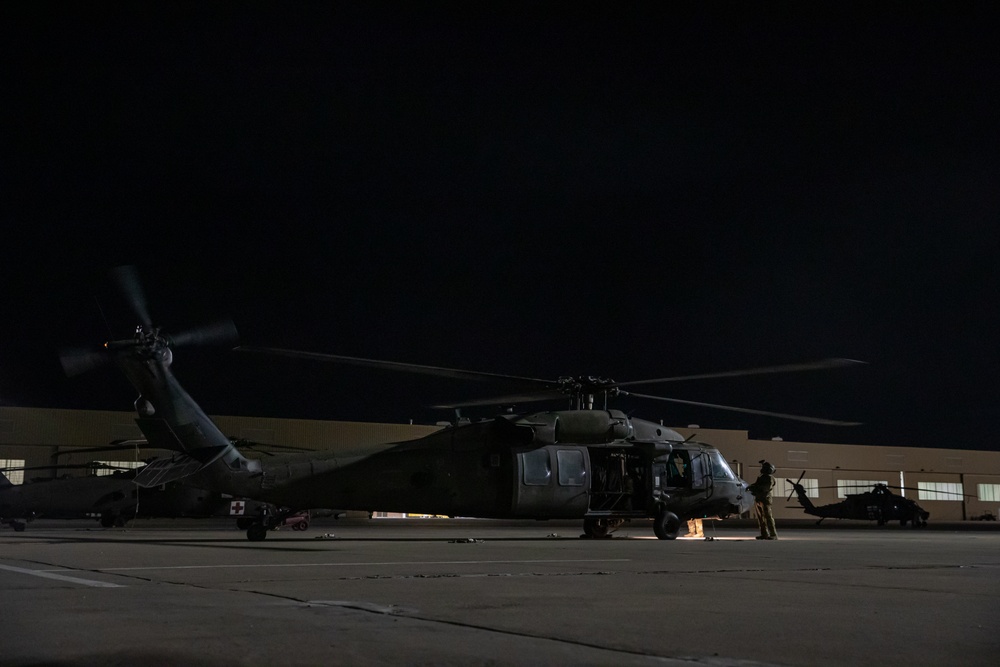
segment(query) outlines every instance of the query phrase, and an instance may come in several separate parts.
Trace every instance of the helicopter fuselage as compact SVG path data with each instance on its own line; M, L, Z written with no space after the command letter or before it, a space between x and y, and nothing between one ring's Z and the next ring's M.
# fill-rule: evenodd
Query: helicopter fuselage
M525 416L507 415L483 422L457 424L417 440L351 451L331 451L253 459L244 457L176 380L169 367L173 359L168 340L139 329L135 341L120 341L111 346L116 361L140 394L136 401L137 423L151 445L184 453L174 464L149 468L136 482L151 486L190 476L189 483L292 509L333 508L374 512L393 512L489 518L559 519L583 518L586 533L602 536L627 519L654 518L656 536L672 540L683 517L723 517L748 511L751 501L744 482L735 475L715 447L683 440L679 434L656 423L630 418L618 410L572 410L537 413ZM247 532L251 539L264 539L258 527Z
M718 449L708 445L683 441L677 433L643 420L630 420L618 411L585 411L548 412L452 426L418 440L390 445L367 452L301 454L259 461L261 473L253 476L234 471L227 482L231 492L288 507L335 507L356 510L489 518L554 519L590 518L612 520L654 517L665 509L682 517L724 517L749 510L750 502L744 483L730 469ZM563 424L577 420L598 424L601 432L582 444L578 439L546 441ZM609 428L660 431L662 441L655 442L608 436Z
M908 523L914 527L921 527L926 525L929 513L912 500L894 493L882 484L876 484L871 491L855 494L848 494L843 501L827 505L815 506L808 497L803 486L796 483L791 483L797 498L805 513L825 519L830 518L876 521L880 525L893 521L899 521L904 527Z

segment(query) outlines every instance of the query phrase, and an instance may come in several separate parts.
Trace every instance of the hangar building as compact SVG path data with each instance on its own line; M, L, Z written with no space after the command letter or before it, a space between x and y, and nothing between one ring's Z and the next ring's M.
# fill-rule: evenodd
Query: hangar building
M834 503L848 494L870 490L876 481L919 490L904 492L931 513L931 521L968 521L987 515L1000 516L1000 452L895 446L877 446L750 439L747 431L675 427L683 435L718 447L737 473L752 482L758 471L758 461L765 458L778 468L774 510L777 519L804 518L795 501L785 502L791 491L784 480L800 477L815 505ZM111 453L73 453L73 449L102 446L113 441L143 439L131 412L0 407L0 468L59 464L83 464L93 460L137 463L163 452L141 448ZM318 450L411 440L435 431L439 426L225 416L212 416L221 431L232 437L276 447L289 446ZM12 473L11 482L20 483L24 478ZM54 475L47 471L27 477Z

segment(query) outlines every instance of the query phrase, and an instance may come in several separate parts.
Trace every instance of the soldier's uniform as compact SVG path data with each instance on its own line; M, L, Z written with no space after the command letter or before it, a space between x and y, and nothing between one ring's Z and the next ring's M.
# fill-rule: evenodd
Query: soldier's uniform
M761 461L761 472L755 482L747 488L755 499L755 513L761 534L757 539L777 540L777 538L772 510L772 493L776 483L772 475L776 470L773 465L765 461Z

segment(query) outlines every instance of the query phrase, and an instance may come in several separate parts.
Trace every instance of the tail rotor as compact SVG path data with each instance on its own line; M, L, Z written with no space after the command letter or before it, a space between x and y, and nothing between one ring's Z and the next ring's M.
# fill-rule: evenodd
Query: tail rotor
M791 480L786 479L786 482L789 482L792 486L791 490L785 502L790 501L791 497L795 494L796 487L798 487L803 477L804 477L805 471L802 472L796 482L792 483Z

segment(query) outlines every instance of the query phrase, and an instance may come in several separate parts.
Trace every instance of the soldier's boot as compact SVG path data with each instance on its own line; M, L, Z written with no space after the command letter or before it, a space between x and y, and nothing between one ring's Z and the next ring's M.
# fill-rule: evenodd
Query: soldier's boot
M766 516L766 530L762 531L768 539L777 539L776 528L774 520L772 516Z

